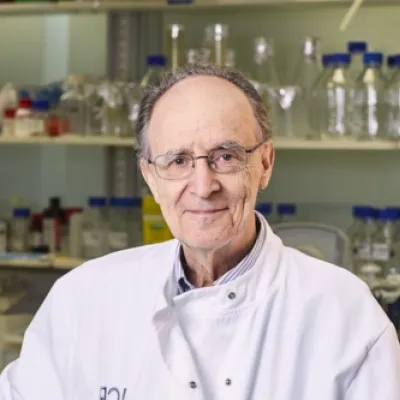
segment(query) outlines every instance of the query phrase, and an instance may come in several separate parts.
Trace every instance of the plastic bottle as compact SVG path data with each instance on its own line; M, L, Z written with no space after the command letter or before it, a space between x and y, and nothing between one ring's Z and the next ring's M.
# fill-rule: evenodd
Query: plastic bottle
M4 109L3 117L2 136L5 137L11 137L15 135L15 123L16 109L14 108L8 108Z
M262 214L267 221L271 223L270 218L272 214L273 208L273 207L272 203L258 203L255 209L261 214Z
M23 253L28 251L29 232L30 222L30 208L15 208L13 211L13 217L11 223L11 233L10 250L13 252Z
M18 106L16 110L14 125L14 134L16 137L25 138L30 136L32 131L31 108L32 103L31 99L27 98L21 98L19 102Z
M296 216L297 208L295 204L289 203L282 203L277 205L277 210L278 218L277 223L281 223L292 222L296 220Z
M100 257L106 253L106 219L107 201L105 197L90 197L88 200L88 208L85 210L83 218L83 227L82 231L83 235L83 254L84 258L89 259Z
M358 78L364 69L363 60L364 53L368 51L368 46L366 42L362 41L350 41L347 45L348 52L351 56L350 76L354 81Z
M393 208L388 208L379 210L378 217L379 224L376 232L372 239L373 242L372 247L372 261L381 268L381 277L385 277L389 271L389 266L394 254L394 245L396 238L396 221L398 217L398 211Z
M368 264L373 262L372 253L373 238L376 232L377 228L376 220L377 214L377 210L372 207L366 207L360 211L360 217L363 221L363 226L360 230L356 239L353 234L352 240L355 247L354 270L357 275L360 276L364 275L363 267Z
M31 127L32 136L33 135L37 136L46 134L47 122L49 111L49 103L47 100L35 99L32 104Z
M131 243L132 221L132 213L134 202L134 200L130 198L111 198L108 220L107 238L108 250L111 252L127 249Z
M357 78L351 104L352 110L352 132L360 139L372 140L383 137L385 132L385 97L385 91L387 82L382 72L383 53L364 53L364 69L361 75Z
M140 85L142 89L152 85L158 82L165 70L167 63L166 56L159 54L156 54L147 56L147 69L146 73L142 79Z
M392 78L396 68L395 67L394 58L396 57L393 55L388 55L386 59L386 68L385 75L388 82L390 82Z
M67 221L66 217L65 212L61 206L61 199L58 197L51 197L49 201L49 206L44 210L43 215L43 233L44 245L47 246L50 253L55 253L60 251L62 243L64 237L67 233Z
M354 85L350 77L348 70L350 63L350 56L345 53L337 53L331 55L329 59L330 65L329 72L321 80L315 89L315 96L319 106L320 134L335 138L342 137L350 134L350 103L353 87Z
M143 244L143 238L142 215L142 199L138 197L132 199L132 218L131 223L132 229L131 242L131 246L136 247L134 246L139 246Z

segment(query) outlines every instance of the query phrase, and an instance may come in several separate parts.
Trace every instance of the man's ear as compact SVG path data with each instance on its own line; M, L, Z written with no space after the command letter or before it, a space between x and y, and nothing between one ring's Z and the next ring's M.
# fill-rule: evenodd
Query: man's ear
M154 171L152 167L146 160L142 159L140 162L140 167L142 175L150 190L156 202L159 204L159 194L157 189L157 185L156 178L154 174Z
M260 181L260 190L265 189L268 185L271 176L274 163L275 155L275 153L272 141L268 142L263 146L262 151L262 160L263 170L262 175Z

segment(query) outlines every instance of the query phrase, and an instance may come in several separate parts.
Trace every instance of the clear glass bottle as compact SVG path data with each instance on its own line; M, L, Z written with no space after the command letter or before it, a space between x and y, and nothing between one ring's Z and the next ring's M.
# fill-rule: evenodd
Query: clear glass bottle
M362 41L350 41L347 45L348 52L351 56L350 75L353 80L356 80L361 74L364 68L363 59L364 53L368 52L368 46L366 42Z
M142 222L143 218L142 211L142 199L138 197L132 199L131 228L132 226L131 232L132 230L131 239L131 243L130 245L134 247L143 245L143 229Z
M140 86L143 89L153 84L157 83L165 71L167 63L167 58L163 55L157 54L147 56L147 70L143 78L142 78Z
M177 24L171 24L166 27L165 34L165 53L167 57L168 63L168 69L174 71L185 66L185 45L184 26Z
M309 101L311 94L311 92L317 80L321 73L321 67L320 62L321 58L320 49L320 42L319 38L313 37L307 37L302 41L301 56L294 74L293 81L292 79L293 85L300 87L302 92L302 97L305 102Z
M30 216L30 208L15 208L13 211L13 215L11 223L11 233L10 248L11 252L23 253L28 251L29 247Z
M271 218L273 207L272 203L257 203L256 206L256 211L260 213L270 224L272 223Z
M83 254L86 259L90 259L103 256L106 252L106 219L107 201L105 197L90 197L88 200L88 208L84 211L83 227L82 231L83 235Z
M351 239L353 244L354 257L353 264L353 269L356 275L365 280L370 282L375 278L370 274L374 275L379 267L373 268L368 267L373 264L372 250L374 236L377 230L377 224L376 220L377 216L377 210L371 207L364 207L360 212L360 216L363 222L363 225L358 232L357 236L353 235Z
M208 58L209 62L216 65L226 65L226 59L228 47L229 35L229 26L222 24L218 23L216 24L208 25L205 30L204 46L202 50L204 54L204 59ZM206 53L209 56L205 56Z
M291 203L281 203L277 205L277 223L283 223L292 222L296 221L296 217L297 209L296 205Z
M385 94L385 102L387 134L388 139L395 140L400 140L400 55L392 56L393 70L393 74L391 80L386 89Z
M389 271L390 263L393 257L394 248L393 248L396 237L396 221L398 217L397 209L387 208L385 209L379 210L378 219L379 222L377 231L373 237L372 254L373 262L381 268L381 277L386 277Z
M133 199L129 198L125 198L113 197L110 202L110 207L108 219L107 239L108 249L111 252L127 249L131 244L132 225L132 221Z
M384 137L385 129L385 91L387 82L382 72L383 54L376 52L364 53L364 69L361 75L356 80L351 102L352 112L352 133L361 140L372 140Z
M61 97L59 105L59 112L62 123L62 134L74 133L75 134L84 134L88 131L89 117L89 111L87 102L84 95L84 84L85 80L83 76L75 75L70 75L67 79L64 86L65 86L64 92Z
M320 130L320 134L335 138L342 137L350 134L351 108L350 103L352 92L354 85L348 72L348 68L350 64L350 56L345 53L331 54L330 61L330 73L324 76L315 89L319 106Z
M388 55L386 59L386 69L385 73L386 79L388 82L391 82L391 78L392 79L395 72L398 68L399 67L395 65L395 55Z
M16 110L14 125L14 136L21 138L25 138L31 136L32 122L31 116L32 116L31 106L32 104L32 100L28 98L20 98L18 106Z
M255 82L253 83L257 90L261 91L263 85L267 85L269 87L275 87L279 86L279 80L275 64L275 52L274 41L270 38L259 37L254 40L254 54L255 76ZM258 85L262 87L261 88L256 86Z

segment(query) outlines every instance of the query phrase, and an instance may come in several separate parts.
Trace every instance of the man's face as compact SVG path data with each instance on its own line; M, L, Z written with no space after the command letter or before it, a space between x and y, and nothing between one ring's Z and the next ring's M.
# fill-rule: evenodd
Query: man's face
M190 247L205 250L216 249L236 240L254 229L254 209L258 190L267 186L272 168L274 155L271 143L266 143L249 155L247 165L242 171L229 174L218 174L210 168L206 159L197 159L195 168L191 175L185 179L175 180L161 179L156 173L154 166L142 161L142 172L156 200L160 205L165 219L175 237ZM254 115L249 101L243 92L232 84L220 78L201 76L187 78L174 86L159 99L154 108L147 132L152 159L167 152L190 154L195 157L207 155L211 150L219 148L225 144L234 142L247 149L255 146L261 139Z

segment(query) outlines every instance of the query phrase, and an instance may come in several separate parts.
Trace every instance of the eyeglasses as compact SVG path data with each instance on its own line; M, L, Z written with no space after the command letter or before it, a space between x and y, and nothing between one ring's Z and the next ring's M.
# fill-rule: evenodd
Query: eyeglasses
M149 164L153 164L157 175L161 178L167 180L175 180L184 179L190 176L193 172L196 165L196 161L200 159L207 159L208 167L217 173L224 174L231 174L236 173L244 169L247 164L249 155L261 146L265 142L261 142L253 147L247 149L241 146L235 146L226 149L222 148L212 150L207 155L195 157L190 154L169 154L157 156L154 160L147 160Z

